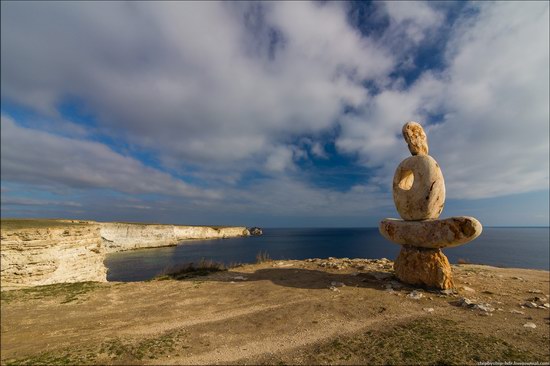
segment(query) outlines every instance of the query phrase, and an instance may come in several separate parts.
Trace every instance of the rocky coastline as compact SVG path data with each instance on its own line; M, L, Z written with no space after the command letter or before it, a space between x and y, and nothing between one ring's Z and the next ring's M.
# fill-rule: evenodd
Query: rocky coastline
M245 227L216 227L151 224L63 220L2 220L1 231L1 291L20 288L68 282L81 282L88 281L105 282L107 270L103 262L107 253L139 249L175 245L186 240L215 239L250 236L250 230Z

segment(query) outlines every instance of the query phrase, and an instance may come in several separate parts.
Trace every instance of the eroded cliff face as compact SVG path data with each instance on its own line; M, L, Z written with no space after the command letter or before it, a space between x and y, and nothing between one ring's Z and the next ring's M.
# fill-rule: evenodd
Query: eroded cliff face
M154 225L137 224L115 223L100 223L101 228L100 231L104 247L107 253L143 248L166 246L176 244L184 240L199 239L213 239L246 236L250 236L246 227L225 227L219 228L196 226Z
M1 266L0 273L2 290L66 282L99 281L106 281L106 269L103 263L105 254L100 234L100 226L96 224L58 226L51 228L35 228L8 230L1 229Z
M106 268L103 262L107 253L136 249L174 245L182 241L192 239L213 239L246 236L251 235L246 227L209 227L115 223L81 222L75 224L69 220L57 220L52 227L6 227L2 224L1 237L1 289L5 290L64 282L106 281Z

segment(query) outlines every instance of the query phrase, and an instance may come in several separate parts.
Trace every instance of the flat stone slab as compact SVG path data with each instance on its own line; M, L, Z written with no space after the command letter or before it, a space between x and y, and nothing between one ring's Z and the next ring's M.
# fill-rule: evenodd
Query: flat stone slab
M479 236L482 231L482 225L478 220L472 217L463 216L444 219L415 221L407 221L391 218L382 220L379 227L380 233L387 239L395 243L402 245L406 245L423 248L441 248L458 246L470 242Z

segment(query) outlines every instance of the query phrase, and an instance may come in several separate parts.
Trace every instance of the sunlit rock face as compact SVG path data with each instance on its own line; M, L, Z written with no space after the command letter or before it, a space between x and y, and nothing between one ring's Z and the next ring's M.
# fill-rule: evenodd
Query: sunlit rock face
M451 268L445 255L441 252L440 248L451 247L465 244L477 238L482 233L482 225L476 218L464 216L438 219L444 208L445 198L445 185L442 172L436 160L428 154L429 150L427 137L421 125L416 122L408 122L403 126L402 133L412 156L402 161L397 168L393 180L393 198L397 211L403 220L395 219L385 219L380 222L379 230L386 239L403 246L394 264L395 275L403 282L414 285L420 285L442 289L447 289L453 286Z
M427 249L407 246L403 246L397 258L394 263L394 267L395 275L402 281L409 284L425 286L442 289L448 289L453 287L452 274L450 265L446 256L438 249Z
M224 227L156 225L121 223L102 223L90 221L52 220L52 227L23 227L11 228L7 225L2 225L1 234L1 289L6 290L58 283L92 281L105 282L107 270L104 264L105 254L115 252L136 249L174 245L185 240L202 239L219 239L233 237L249 236L250 233L246 227Z
M410 121L403 126L402 133L405 140L410 151L413 156L418 155L428 155L429 151L427 136L424 131L422 127L419 123Z
M257 227L252 227L248 229L250 235L254 236L258 236L263 234L263 232L261 228Z
M98 281L106 281L106 269L103 263L105 252L100 234L100 226L96 224L84 224L80 225L71 225L48 228L33 228L1 231L1 282L2 290L32 286L44 285L65 282Z
M443 209L445 200L445 186L442 172L438 164L431 156L425 155L416 155L408 158L401 162L395 173L393 181L393 198L399 215L405 220L416 220L437 219L440 215Z
M139 224L114 223L101 223L101 237L103 241L105 249L108 253L135 249L173 245L184 240L201 239L219 239L232 237L249 236L250 234L246 227L219 227L197 226L161 225Z
M385 219L380 222L380 233L387 239L397 244L426 248L442 248L458 246L469 242L481 235L482 227L479 221L473 217L461 216L438 220L412 221L406 221L395 219Z

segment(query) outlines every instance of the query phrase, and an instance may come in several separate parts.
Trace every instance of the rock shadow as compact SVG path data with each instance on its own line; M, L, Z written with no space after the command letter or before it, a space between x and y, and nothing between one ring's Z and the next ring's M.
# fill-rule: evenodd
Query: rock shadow
M302 268L265 268L250 272L242 272L232 269L227 272L221 272L205 276L199 276L183 279L183 281L194 281L192 280L226 282L245 283L253 281L262 281L267 280L277 285L281 286L305 289L326 289L332 287L343 287L342 284L348 287L358 287L375 289L383 291L391 288L395 290L414 288L398 281L391 273L374 270L364 270L358 273L335 273L312 269Z

